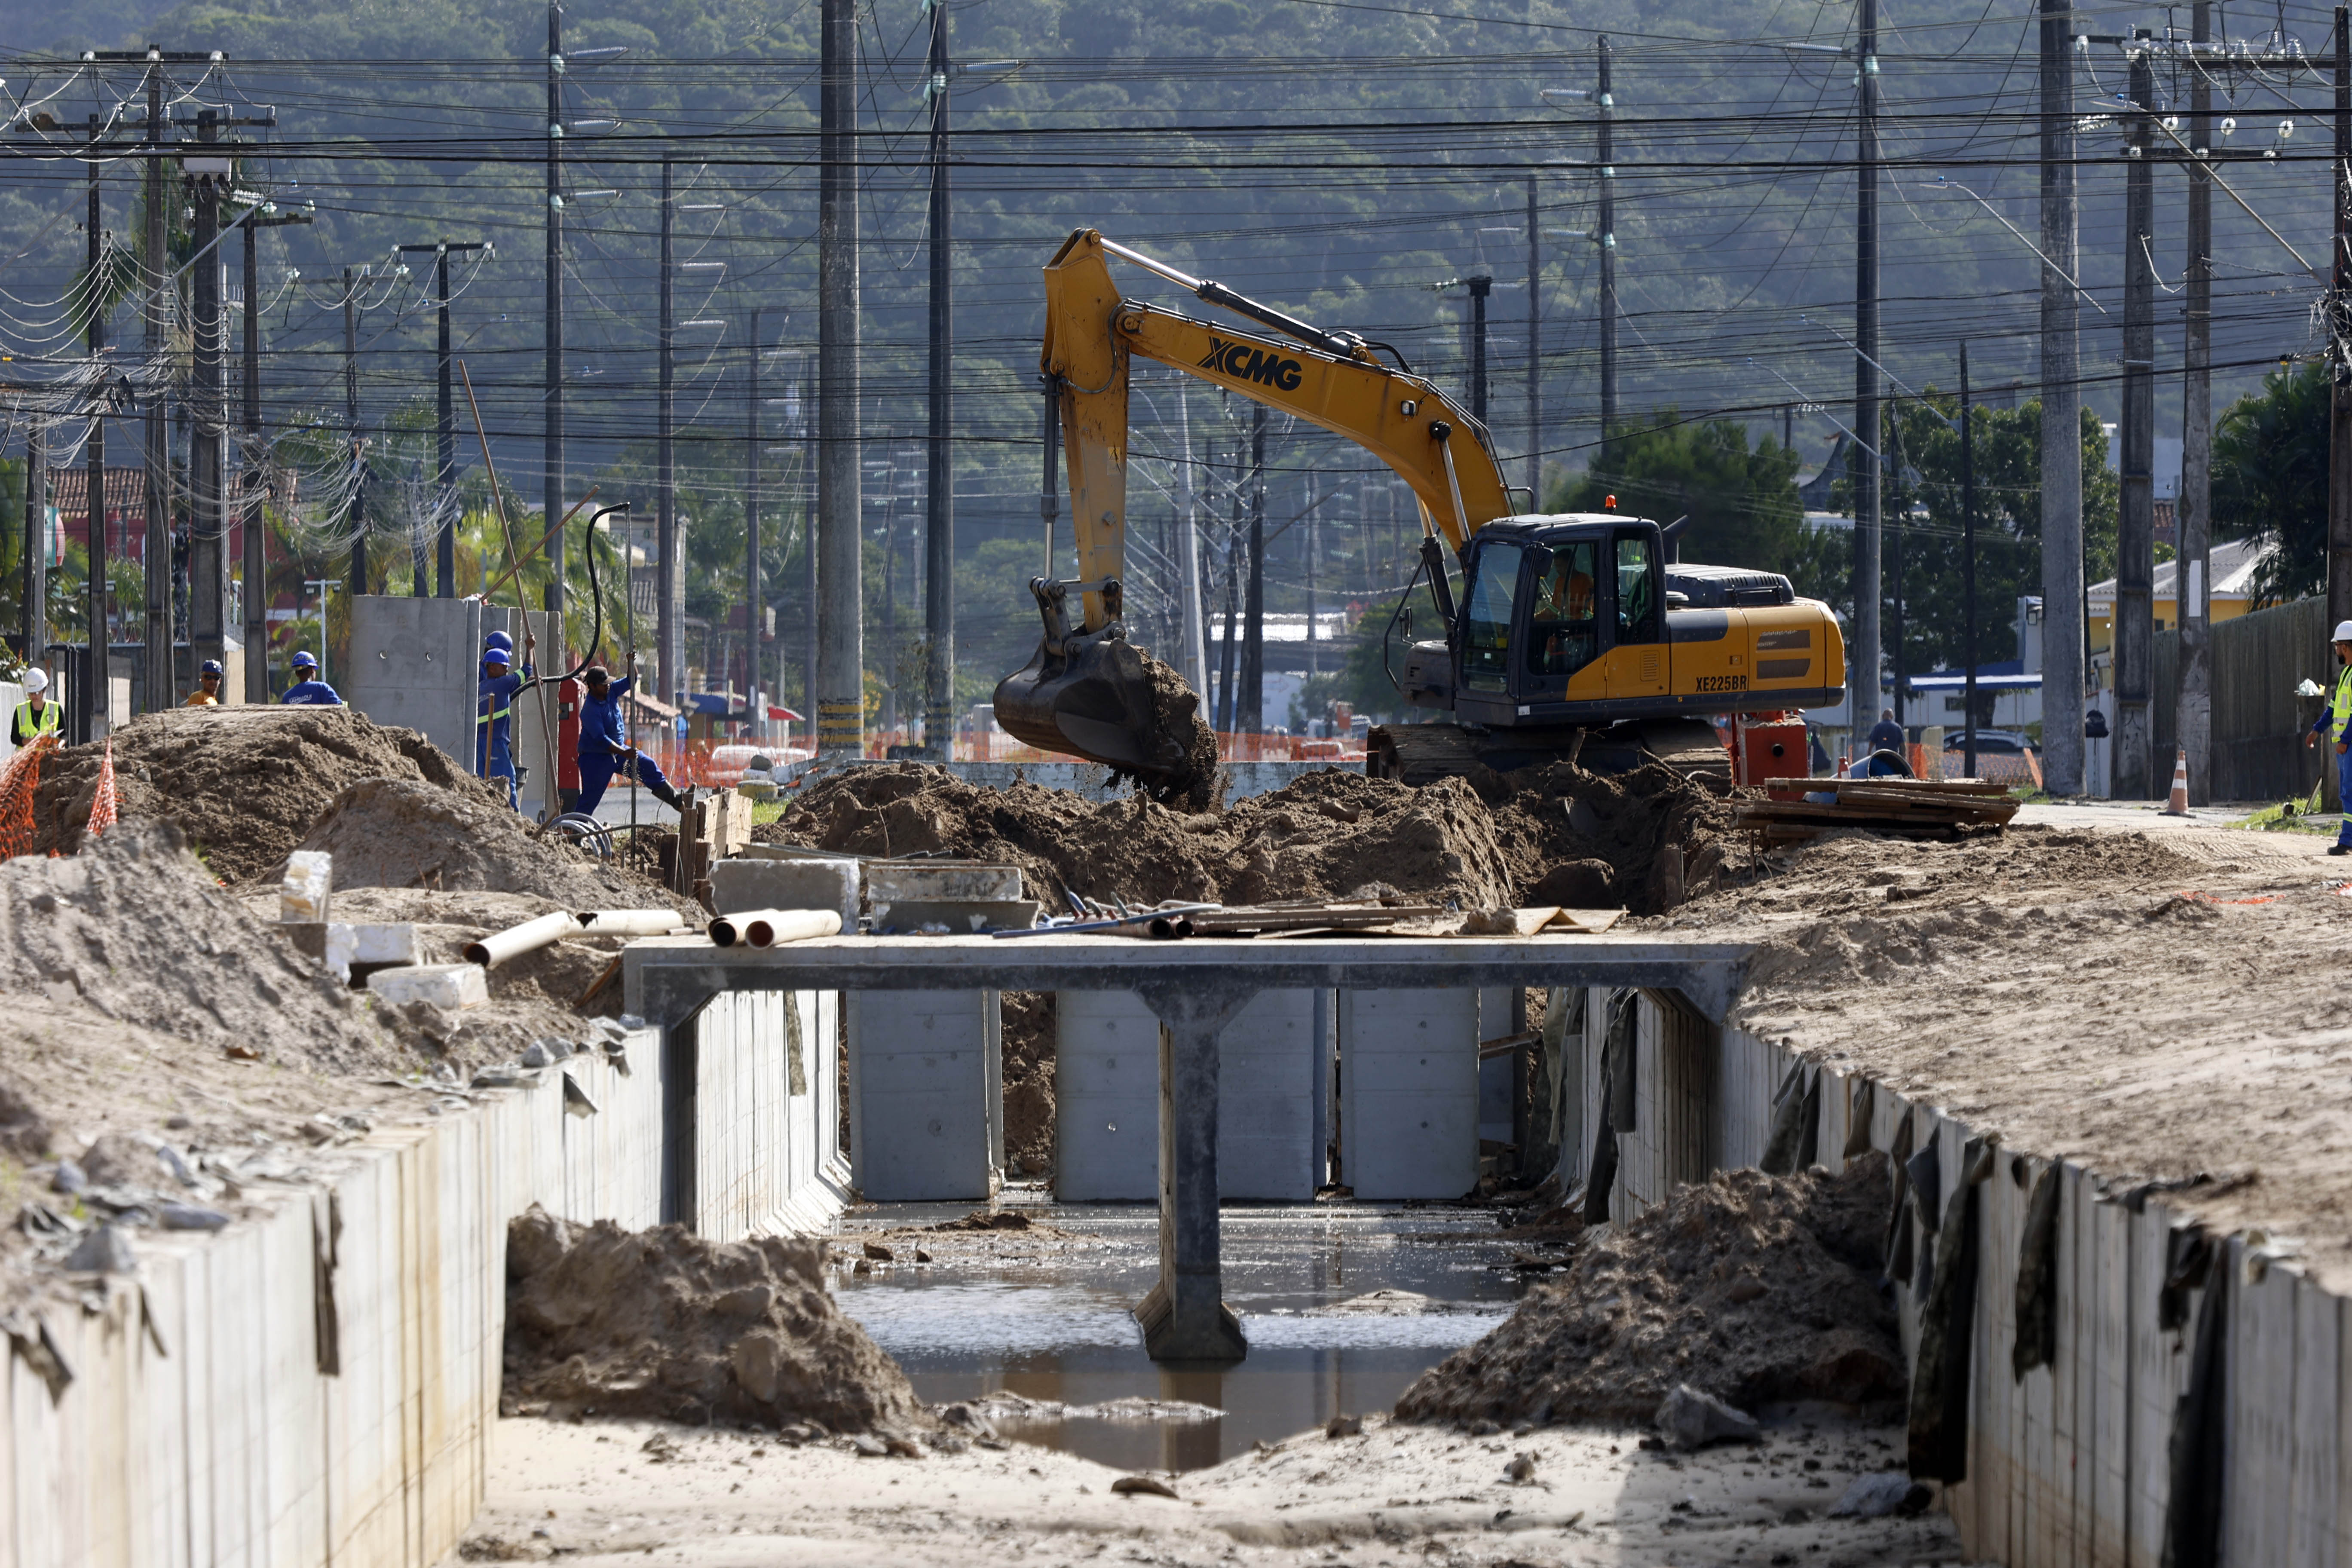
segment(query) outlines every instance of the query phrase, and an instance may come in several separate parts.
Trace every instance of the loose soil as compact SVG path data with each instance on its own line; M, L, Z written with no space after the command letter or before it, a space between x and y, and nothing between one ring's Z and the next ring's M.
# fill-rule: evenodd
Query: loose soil
M1005 992L1001 996L1002 1074L1003 1097L1003 1140L1009 1176L1034 1177L1052 1173L1056 1157L1055 1127L1056 1011L1055 993Z
M292 847L332 854L334 888L399 888L531 894L576 912L600 909L692 909L651 884L589 857L558 837L542 837L502 801L490 803L417 779L372 776L346 786Z
M1161 735L1175 739L1184 752L1184 762L1174 776L1149 792L1162 803L1197 813L1215 805L1218 762L1215 732L1199 711L1201 698L1176 669L1139 648L1149 684L1153 721Z
M1648 911L1674 907L1683 885L1704 889L1746 871L1753 851L1728 837L1729 806L1702 785L1659 764L1613 778L1565 765L1511 775L1517 788L1496 805L1459 778L1417 788L1335 769L1304 774L1278 791L1245 799L1220 813L1185 814L1133 796L1102 804L1024 782L1000 791L969 784L936 768L909 763L843 769L807 786L782 819L755 830L761 839L877 857L938 853L1019 864L1034 895L1057 909L1070 891L1096 900L1218 901L1233 904L1388 892L1480 909L1527 903L1563 865L1588 867L1573 898L1549 901ZM1669 849L1678 864L1673 889L1655 871Z
M1873 1152L1833 1175L1821 1169L1780 1179L1751 1170L1721 1172L1587 1245L1562 1279L1536 1287L1501 1327L1416 1380L1395 1406L1399 1418L1423 1421L1645 1422L1679 1383L1751 1411L1799 1400L1862 1407L1902 1397L1906 1377L1893 1312L1878 1289L1879 1251L1890 1183L1887 1158Z
M214 875L231 884L272 874L346 788L368 778L406 780L457 801L488 805L503 800L415 731L376 725L358 712L343 709L241 705L212 709L178 709L141 715L111 737L121 821L168 821L178 826ZM45 761L36 801L37 853L78 851L93 802L105 744L64 748Z
M503 1415L639 1416L773 1426L816 1422L834 1433L910 1434L933 1425L900 1368L836 1307L825 1286L825 1243L771 1237L717 1244L673 1225L634 1234L607 1220L585 1227L551 1217L535 1205L509 1225L509 1305Z

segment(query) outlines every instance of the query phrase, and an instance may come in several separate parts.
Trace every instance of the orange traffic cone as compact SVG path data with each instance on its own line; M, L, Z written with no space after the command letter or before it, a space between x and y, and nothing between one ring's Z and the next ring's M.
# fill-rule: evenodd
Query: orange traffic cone
M2185 748L2177 748L2176 768L2167 804L2162 814L2179 816L2189 816L2188 786Z

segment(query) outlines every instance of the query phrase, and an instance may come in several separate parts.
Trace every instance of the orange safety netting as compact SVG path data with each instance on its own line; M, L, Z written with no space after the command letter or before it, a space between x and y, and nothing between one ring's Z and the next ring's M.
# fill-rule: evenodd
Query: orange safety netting
M40 773L40 759L58 746L57 736L46 733L17 752L0 773L0 858L11 858L31 853L37 835L33 808Z
M86 832L89 837L97 837L106 828L115 825L118 819L118 794L111 757L111 738L106 742L99 778Z

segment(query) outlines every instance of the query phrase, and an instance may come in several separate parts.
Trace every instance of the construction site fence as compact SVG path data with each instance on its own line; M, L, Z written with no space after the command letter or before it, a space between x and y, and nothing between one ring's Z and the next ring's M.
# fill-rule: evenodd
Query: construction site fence
M2325 784L2324 808L2337 809L2333 752L2305 747L2305 737L2325 700L2296 696L2296 689L2306 679L2324 690L2332 689L2337 672L2327 635L2331 629L2325 599L2312 596L2211 625L2210 635L2210 798L2219 801L2276 800L2308 795L2315 784ZM2157 765L2153 771L2158 795L2169 784L2178 737L2179 633L2167 629L2155 636L2152 730Z

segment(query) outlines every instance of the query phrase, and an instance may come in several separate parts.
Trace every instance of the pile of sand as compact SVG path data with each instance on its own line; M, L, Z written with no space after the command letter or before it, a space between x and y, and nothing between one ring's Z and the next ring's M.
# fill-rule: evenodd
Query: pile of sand
M1873 1152L1835 1175L1817 1171L1783 1179L1738 1169L1680 1189L1664 1204L1588 1246L1561 1279L1536 1288L1501 1327L1416 1380L1395 1406L1400 1418L1420 1420L1647 1423L1678 1383L1749 1410L1797 1399L1861 1405L1902 1398L1906 1380L1893 1313L1878 1289L1879 1253L1890 1178L1885 1155Z
M535 1205L509 1225L509 1322L505 1342L502 1414L629 1416L768 1426L815 1420L834 1432L911 1431L930 1424L903 1372L835 1304L824 1287L825 1246L820 1241L770 1237L716 1244L672 1226L633 1234L606 1220L586 1227L553 1218Z
M541 837L512 809L417 779L374 777L358 781L341 791L292 848L331 853L337 888L400 888L533 894L574 911L609 908L683 908L646 882L586 856L558 837Z
M223 890L187 851L175 826L119 826L71 858L18 857L0 865L0 991L70 1009L76 1003L112 1021L252 1058L351 1074L381 1073L406 1061L397 1044L374 1023L362 997L341 987Z
M177 825L215 875L231 884L272 873L344 789L366 778L406 780L456 801L487 804L500 798L420 734L405 729L379 726L351 710L309 707L233 706L215 709L177 709L142 715L113 733L112 744L121 821L163 820ZM79 850L93 801L104 746L94 744L63 749L44 762L36 802L37 853Z

